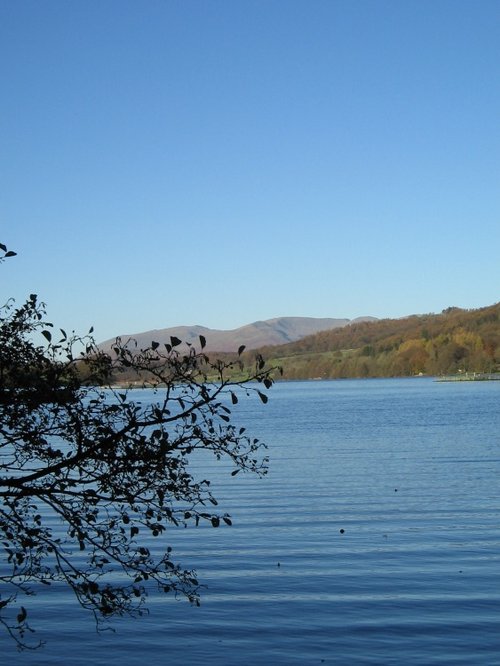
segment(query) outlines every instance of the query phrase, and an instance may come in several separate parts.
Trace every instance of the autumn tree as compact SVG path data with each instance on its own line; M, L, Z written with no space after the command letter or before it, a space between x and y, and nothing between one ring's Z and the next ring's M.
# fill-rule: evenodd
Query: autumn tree
M183 595L194 604L199 604L199 584L194 572L178 566L165 539L165 527L205 522L214 527L232 522L229 515L216 512L217 501L210 491L210 480L196 475L190 464L199 452L230 461L230 474L246 471L261 475L266 473L267 459L262 452L264 445L231 422L231 408L241 396L254 394L266 403L272 375L260 355L247 371L245 383L227 378L242 361L212 361L204 352L205 339L200 335L198 350L174 338L163 347L154 341L145 349L117 340L110 355L99 350L90 334L80 337L55 328L46 321L45 308L33 294L20 308L10 301L0 308L0 593L0 623L20 647L39 644L29 636L29 595L42 593L45 585L67 584L81 606L94 614L98 627L115 615L141 615L151 586L163 593ZM111 388L110 381L118 382L124 370L154 390L154 400L141 402L142 392ZM0 244L0 261L15 254ZM148 545L154 537L162 544L153 551Z

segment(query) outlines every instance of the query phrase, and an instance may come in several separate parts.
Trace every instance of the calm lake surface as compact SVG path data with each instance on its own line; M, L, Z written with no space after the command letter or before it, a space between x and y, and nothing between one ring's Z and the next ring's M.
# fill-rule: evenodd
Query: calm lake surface
M272 388L267 406L252 398L239 404L235 419L269 444L270 472L264 480L241 475L230 477L226 469L215 466L208 476L215 479L221 512L231 513L234 527L178 529L168 532L165 544L174 546L174 555L184 566L196 568L200 581L206 585L200 609L167 597L150 597L150 614L142 619L114 621L115 632L96 634L92 618L79 608L69 594L50 588L44 596L30 601L31 620L48 645L36 652L19 654L2 634L4 663L62 665L104 664L125 666L190 665L428 664L500 665L500 382L437 383L427 378L281 383Z

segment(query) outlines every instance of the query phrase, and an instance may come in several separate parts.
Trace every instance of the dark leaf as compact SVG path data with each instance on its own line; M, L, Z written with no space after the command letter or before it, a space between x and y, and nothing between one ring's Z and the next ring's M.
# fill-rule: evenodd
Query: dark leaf
M151 347L154 351L155 350L159 347L159 343L155 341L152 341L151 343Z
M231 396L232 404L236 404L238 403L238 399L235 393L231 392Z
M170 339L172 347L175 347L181 344L182 342L182 340L181 340L175 336L171 336Z
M211 523L214 528L215 528L219 527L220 523L220 521L219 517L215 516L212 516L211 519Z
M16 252L12 251L8 251L5 255L5 257L9 257L16 256L17 254Z
M16 620L17 619L18 624L21 624L25 620L27 616L27 612L25 608L22 605L21 608L19 615L18 613Z
M258 391L258 393L259 397L264 404L266 404L268 401L268 397L264 394L262 392Z
M201 349L204 349L206 345L206 339L203 335L199 335L199 339L201 347Z
M48 342L51 342L52 336L50 332L46 330L44 330L43 332L42 330L42 335L45 337Z
M238 355L241 355L242 353L245 349L245 345L241 345L238 349Z

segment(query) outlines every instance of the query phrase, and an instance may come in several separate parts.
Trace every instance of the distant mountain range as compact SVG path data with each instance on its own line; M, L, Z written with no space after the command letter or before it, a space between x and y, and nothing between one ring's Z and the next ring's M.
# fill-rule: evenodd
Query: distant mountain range
M151 342L168 343L173 336L200 349L199 335L205 336L207 343L206 350L216 355L232 355L240 345L245 345L247 350L240 358L249 366L255 359L255 353L261 353L269 365L281 367L283 379L330 379L356 377L381 377L431 375L455 375L468 378L475 373L483 376L500 372L500 302L489 306L472 310L450 307L437 314L412 315L397 319L378 319L374 317L361 317L353 320L328 318L283 317L257 322L231 330L216 330L201 326L181 326L121 336L123 344L130 338L137 341L139 349L149 347ZM99 346L108 351L115 340L108 340Z
M139 348L148 347L153 340L161 344L170 342L170 337L175 336L184 342L199 346L199 335L205 336L207 343L206 350L214 352L236 352L240 345L245 345L247 349L256 349L261 347L279 345L297 341L319 332L340 328L350 324L377 320L368 316L354 319L295 317L282 317L256 322L231 330L225 330L211 329L200 325L188 326L181 326L152 330L129 335L120 335L123 343L130 338L136 340ZM103 349L109 349L115 339L104 341L99 346Z

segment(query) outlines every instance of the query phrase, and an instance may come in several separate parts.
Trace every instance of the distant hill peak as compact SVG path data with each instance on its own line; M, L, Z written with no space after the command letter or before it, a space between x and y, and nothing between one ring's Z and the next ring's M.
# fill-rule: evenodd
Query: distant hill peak
M362 317L351 320L344 318L282 317L277 317L269 320L260 320L235 329L227 330L212 329L199 325L170 327L162 329L156 329L129 335L118 335L125 341L130 338L136 340L139 347L147 347L153 340L161 344L169 342L172 335L187 343L199 345L199 335L203 335L207 342L206 351L221 352L235 352L240 345L245 345L247 349L256 349L262 347L284 344L297 341L305 337L319 332L342 327L352 323L377 320L373 317ZM98 345L104 349L109 349L114 341L114 338Z

